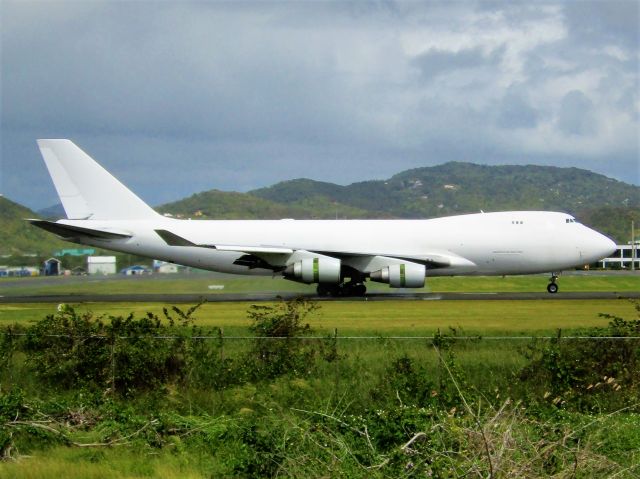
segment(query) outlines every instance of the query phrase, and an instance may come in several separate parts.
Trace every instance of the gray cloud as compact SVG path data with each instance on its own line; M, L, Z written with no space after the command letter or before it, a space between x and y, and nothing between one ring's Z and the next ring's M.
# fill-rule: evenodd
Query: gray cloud
M431 78L450 71L471 70L479 67L490 66L495 67L499 62L501 58L501 51L493 52L489 55L485 56L480 48L474 48L472 49L465 49L455 52L432 49L416 57L413 62L418 67L425 78Z
M70 137L154 205L209 188L245 190L300 176L341 183L388 176L402 169L459 160L493 163L536 163L586 167L637 184L638 128L638 64L637 23L629 21L636 2L597 3L577 8L582 2L540 3L488 2L283 2L164 2L5 2L0 2L2 118L0 193L35 207L57 201L35 146L37 137Z
M594 112L594 106L591 100L582 92L578 90L572 90L564 96L561 102L558 123L560 130L569 135L584 135L596 133L596 120Z
M501 102L498 112L498 125L503 128L507 129L520 128L533 128L537 126L538 120L538 112L531 105L526 92L519 92L518 88L512 87L506 93Z

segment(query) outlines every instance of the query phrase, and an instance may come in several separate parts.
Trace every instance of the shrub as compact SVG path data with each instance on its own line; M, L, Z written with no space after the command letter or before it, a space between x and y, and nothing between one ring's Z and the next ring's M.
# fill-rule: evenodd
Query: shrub
M301 375L308 373L315 357L317 352L313 343L300 337L312 334L311 326L304 324L304 319L311 313L320 308L316 303L301 298L288 301L281 301L275 305L252 305L249 310L248 316L252 323L249 329L258 336L255 340L250 359L255 363L255 378L273 378L284 374Z
M540 386L545 390L545 396L557 405L570 404L584 409L601 408L606 403L607 410L624 406L625 399L632 396L629 391L636 391L640 383L640 335L640 319L629 320L607 314L599 315L610 320L609 326L602 328L594 328L587 331L585 335L588 339L564 339L560 336L543 345L535 342L525 354L532 361L520 372L520 378L528 383ZM640 318L640 302L634 302L635 310ZM600 401L605 395L607 400Z
M41 379L53 386L66 389L83 388L109 390L122 396L130 396L137 391L159 389L186 376L189 350L186 344L189 331L185 327L193 322L192 315L199 305L184 312L175 306L171 309L179 318L174 318L168 309L164 308L165 322L152 312L137 320L131 313L128 317L116 316L94 318L91 312L81 314L65 304L56 314L50 315L28 329L24 346L28 364Z

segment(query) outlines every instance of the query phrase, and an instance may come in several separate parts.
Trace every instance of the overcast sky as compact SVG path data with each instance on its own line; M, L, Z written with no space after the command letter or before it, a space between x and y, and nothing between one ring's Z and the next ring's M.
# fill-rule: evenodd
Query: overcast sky
M1 36L1 134L0 193L32 208L42 208L58 201L34 141L38 138L70 138L153 206L211 188L244 191L299 176L345 184L360 180L385 178L406 169L456 160L487 164L533 164L582 167L634 184L640 184L639 2L635 0L540 2L202 2L33 2L0 0Z

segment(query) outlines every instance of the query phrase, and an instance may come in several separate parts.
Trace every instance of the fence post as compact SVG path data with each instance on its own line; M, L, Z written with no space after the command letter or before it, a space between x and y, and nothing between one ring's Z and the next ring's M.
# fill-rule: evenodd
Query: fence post
M117 335L114 334L111 344L111 387L112 397L115 398L115 344L117 339Z
M224 331L222 327L219 327L219 333L220 355L221 367L223 367L225 358L224 355ZM224 404L224 388L225 390L224 384L220 386L220 399L221 405Z
M219 330L220 353L220 359L222 363L224 360L224 331L222 327L220 327Z
M334 347L333 356L333 361L335 365L335 369L334 373L335 377L334 388L337 394L340 382L340 362L338 356L338 342L337 344L338 336L338 331L337 326L334 330L333 347Z
M13 369L12 365L14 345L14 339L12 327L10 326L6 328L7 341L6 346L6 369L8 373L9 377L9 384L14 384L13 375ZM0 385L0 391L1 389L1 383Z

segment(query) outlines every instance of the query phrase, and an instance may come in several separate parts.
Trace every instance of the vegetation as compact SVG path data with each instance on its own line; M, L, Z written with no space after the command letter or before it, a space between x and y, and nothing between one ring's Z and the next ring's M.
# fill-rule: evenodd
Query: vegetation
M25 219L39 217L36 213L0 195L0 253L4 258L0 260L4 264L8 264L6 256L27 254L35 255L21 260L28 261L28 266L37 263L50 257L52 251L66 244L52 235L30 225Z
M283 182L270 187L250 192L250 194L272 201L294 206L308 198L323 197L325 201L362 209L369 212L366 217L427 218L480 211L521 210L542 210L565 211L575 215L584 222L621 242L628 242L630 219L640 216L640 187L629 185L582 169L535 166L490 166L453 162L431 167L413 169L398 174L387 180L363 182L340 186L303 179Z
M342 340L335 334L318 334L313 326L326 307L300 300L249 307L243 335L248 339L235 339L223 328L195 326L206 305L183 310L174 306L159 314L97 316L65 306L34 324L4 326L0 346L0 448L2 477L45 477L62 472L67 477L395 477L549 477L636 477L640 466L639 356L640 304L627 304L626 315L604 313L601 326L556 334L553 340L492 340L471 336L459 327L437 331L428 339L394 339L383 336L369 340ZM575 334L592 339L571 340ZM588 349L597 352L597 365Z
M322 314L314 315L307 320L311 327L321 335L333 334L336 328L341 336L431 336L439 329L443 330L452 327L463 329L473 335L511 336L554 335L558 329L566 330L606 326L607 320L597 315L603 311L623 317L633 315L633 309L627 300L577 300L499 301L488 300L484 301L382 301L322 302ZM226 334L242 336L247 334L247 309L251 303L243 302L210 302L198 308L198 325L209 328L223 328ZM90 313L94 316L127 316L132 312L137 316L145 316L150 312L162 318L164 305L160 303L88 303L74 306L78 314ZM51 305L46 303L36 304L23 303L19 304L0 304L0 325L20 324L28 325L40 320L51 312Z
M281 278L223 275L204 272L192 272L184 275L157 275L130 277L119 276L82 278L72 277L42 278L29 278L25 279L11 278L0 279L0 287L5 295L93 294L108 294L131 293L132 289L137 293L180 293L203 294L259 292L315 294L315 286L288 281ZM525 292L542 292L547 282L547 275L534 275L535 276L499 277L450 277L428 278L424 288L409 291L417 293L464 292L468 293ZM631 274L607 274L563 275L559 281L561 292L640 292L640 277ZM367 288L371 293L395 293L386 285L368 281ZM131 257L126 260L135 263L141 263L139 258ZM223 286L223 289L209 289L210 285Z
M428 218L455 214L515 209L565 211L575 215L580 220L622 243L629 241L631 219L640 224L640 187L627 184L582 169L535 166L490 166L453 162L432 167L412 169L398 174L387 180L360 182L345 186L305 179L291 180L247 193L225 192L214 190L198 193L176 202L158 206L158 211L180 217L199 219L277 219L286 218L309 219L358 218ZM34 253L47 257L65 244L54 237L25 223L24 218L39 217L35 213L0 196L0 217L3 227L0 233L0 255ZM61 213L59 205L41 211L42 216L57 218Z
M544 210L565 211L575 215L586 224L596 228L620 242L627 242L630 235L629 226L632 218L640 223L640 188L581 169L534 166L491 166L452 162L433 167L419 168L400 173L387 180L367 181L344 186L304 179L291 180L244 194L210 191L197 194L187 199L158 207L160 211L190 217L231 219L326 218L428 218L455 214L505 210Z

